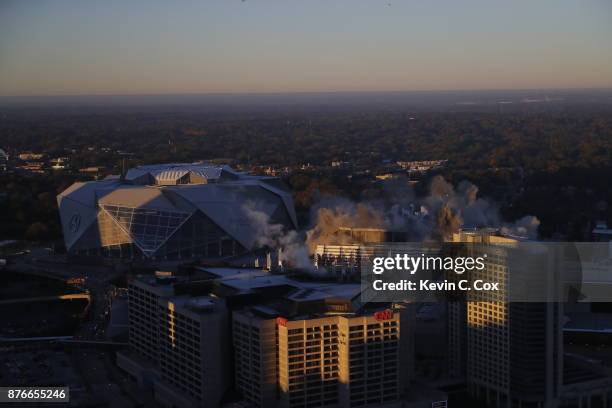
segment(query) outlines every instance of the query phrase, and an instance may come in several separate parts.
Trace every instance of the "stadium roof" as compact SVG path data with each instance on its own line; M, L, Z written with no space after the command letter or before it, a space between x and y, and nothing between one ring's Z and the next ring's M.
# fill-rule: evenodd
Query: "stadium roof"
M97 223L101 212L114 221L123 233L124 239L135 244L150 256L173 234L196 213L202 214L247 249L253 249L256 244L258 231L247 213L247 208L264 213L272 222L282 224L291 229L298 227L291 194L278 187L273 178L252 176L236 172L227 166L213 167L195 163L142 166L129 170L124 179L113 178L97 181L75 183L58 196L58 202L66 246L70 250L90 227ZM133 226L134 220L145 217L166 217L169 221L160 227L160 221L156 218L156 237L150 237Z
M125 176L125 181L134 182L140 184L154 184L158 185L181 184L199 184L212 182L216 182L223 178L238 178L241 174L236 172L228 166L211 166L201 163L186 164L184 163L171 163L169 164L147 165L134 168L129 170Z

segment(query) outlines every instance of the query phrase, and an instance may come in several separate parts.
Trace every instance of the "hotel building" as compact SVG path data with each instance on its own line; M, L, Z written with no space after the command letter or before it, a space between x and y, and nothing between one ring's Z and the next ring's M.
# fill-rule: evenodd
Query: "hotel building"
M139 277L130 284L128 293L129 339L129 351L117 353L117 364L133 378L140 387L152 391L157 402L164 406L192 407L219 406L222 397L228 386L230 373L223 356L228 354L227 321L227 309L223 299L206 296L177 295L175 285L181 281L164 273L154 276Z
M317 281L274 274L262 270L226 268L204 268L188 277L159 276L139 277L129 287L130 351L118 353L118 365L144 388L152 392L156 401L166 407L217 407L229 395L236 395L243 407L400 407L413 377L414 308L412 304L383 304L372 307L359 303L360 285Z
M235 312L233 316L233 334L236 366L235 370L236 386L250 404L257 407L312 407L316 406L335 407L401 406L401 398L410 384L413 366L414 311L411 305L395 305L391 308L380 310L353 310L348 298L345 303L336 301L325 305L323 299L318 299L314 289L305 289L292 296L294 303L288 308L298 312L293 316L287 313L287 303L277 308L254 306Z
M611 384L609 379L588 369L588 364L564 356L562 331L564 318L563 305L554 294L560 282L558 254L537 250L517 251L524 240L514 237L504 236L493 230L464 231L453 236L454 243L466 243L466 254L475 257L487 255L483 271L473 271L471 278L500 283L500 291L469 291L464 298L448 302L448 357L450 375L465 377L470 394L493 407L574 407L591 406L591 402L606 405ZM538 300L524 301L518 297L530 288L540 292ZM533 264L526 270L517 270L517 264L524 265Z

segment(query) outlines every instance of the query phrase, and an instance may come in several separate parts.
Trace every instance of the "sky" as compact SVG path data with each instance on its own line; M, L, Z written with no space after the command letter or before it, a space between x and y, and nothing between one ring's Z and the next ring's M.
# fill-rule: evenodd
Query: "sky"
M227 0L106 0L102 1L64 0L0 0L0 96L123 94L294 92L525 89L612 87L612 0Z

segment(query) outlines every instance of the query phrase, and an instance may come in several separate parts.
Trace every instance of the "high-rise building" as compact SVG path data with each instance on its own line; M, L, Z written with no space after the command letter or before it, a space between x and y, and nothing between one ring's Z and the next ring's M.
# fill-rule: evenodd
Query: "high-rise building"
M483 230L457 233L453 237L454 242L468 243L467 250L471 257L485 256L485 268L481 271L477 270L471 271L471 281L481 279L487 282L497 282L501 285L498 291L468 291L464 299L449 302L448 320L449 368L452 375L465 375L470 393L495 407L552 407L558 405L563 382L562 304L554 300L537 302L512 302L509 295L513 285L528 285L530 282L518 282L512 275L517 272L509 269L509 259L518 244L519 239L500 235L496 231ZM533 280L549 274L554 274L553 265L549 265L550 270L532 271ZM523 281L526 274L520 273L520 277Z
M227 309L223 299L199 296L176 295L174 284L181 282L167 273L159 273L154 276L144 276L134 280L129 286L128 295L129 337L129 351L117 353L117 362L119 367L126 371L140 386L153 392L157 401L166 406L194 407L211 406L218 406L228 386L229 371L224 356L228 354L227 343Z
M159 366L161 377L155 384L155 394L156 400L166 406L219 406L228 386L229 367L224 357L229 351L227 333L227 310L221 298L180 296L168 299L160 305L160 327Z
M7 153L4 150L0 149L0 171L6 171L8 167L8 163L9 157Z
M282 316L283 312L269 307L251 307L234 313L233 322L236 369L236 387L250 404L259 407L338 407L401 406L401 399L410 383L413 366L414 311L411 305L397 305L392 309L364 311L354 311L347 305L337 304L324 313L319 306L317 312L303 314L306 309L315 306L291 305L301 311L300 315L289 317Z
M276 402L279 392L277 381L278 377L278 337L275 313L264 308L253 307L252 309L234 313L232 333L234 352L234 373L236 389L240 391L244 400L253 407L266 407Z
M193 407L218 406L225 393L233 389L245 405L256 407L346 407L401 406L413 376L414 309L412 304L363 305L359 301L360 285L290 277L254 269L218 268L202 268L187 277L177 277L166 274L138 277L129 286L130 351L118 353L118 365L141 385L153 392L156 400L164 406Z
M129 285L128 298L129 342L131 350L136 351L145 358L156 363L159 361L159 342L160 336L158 324L159 320L159 304L161 300L173 296L174 292L173 283L175 279L168 274L159 273L154 277L148 277L135 280Z

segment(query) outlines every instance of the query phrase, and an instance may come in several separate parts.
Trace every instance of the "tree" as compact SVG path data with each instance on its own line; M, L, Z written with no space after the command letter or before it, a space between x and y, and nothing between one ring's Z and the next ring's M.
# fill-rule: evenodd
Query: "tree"
M35 222L28 227L26 231L26 239L30 241L44 241L49 239L49 231L48 227L44 224L40 222Z

